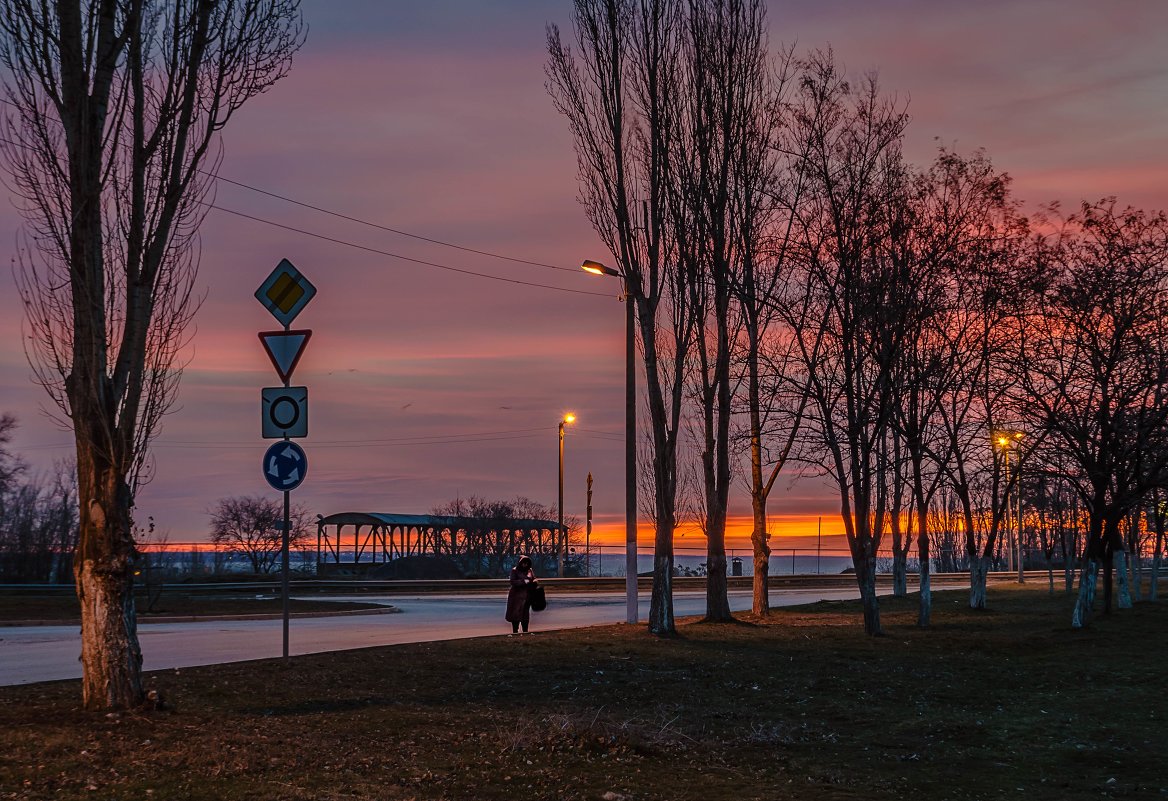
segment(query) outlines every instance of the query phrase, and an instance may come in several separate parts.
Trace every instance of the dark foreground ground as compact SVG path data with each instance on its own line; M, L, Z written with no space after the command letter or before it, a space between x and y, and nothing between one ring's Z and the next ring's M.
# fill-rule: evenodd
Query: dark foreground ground
M67 799L621 799L1168 799L1168 603L1146 604L1096 620L1086 631L1070 630L1070 600L1036 589L993 589L989 612L967 610L963 592L937 593L933 629L915 628L915 598L882 602L886 637L863 636L854 602L822 603L733 624L684 623L676 640L659 640L625 626L372 649L202 668L150 674L149 685L163 693L168 709L112 716L81 712L77 681L0 689L0 798Z

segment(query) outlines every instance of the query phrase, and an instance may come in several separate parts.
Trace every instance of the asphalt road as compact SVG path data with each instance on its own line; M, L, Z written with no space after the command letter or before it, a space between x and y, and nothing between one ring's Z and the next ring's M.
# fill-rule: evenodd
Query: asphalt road
M493 595L431 595L411 597L360 597L364 600L395 606L401 613L317 618L295 618L290 621L290 654L303 654L396 644L510 634L510 625L503 620L505 598ZM279 620L183 622L141 625L138 630L146 671L277 657L281 654L282 626ZM80 678L80 636L76 625L0 628L0 686L54 680ZM624 593L570 593L550 595L546 611L533 614L532 631L537 632L623 622L625 617ZM772 591L772 606L796 605L828 599L858 598L856 588L808 588ZM674 592L676 617L705 613L704 592ZM731 608L737 611L749 609L752 600L748 591L731 591ZM641 621L648 615L648 594L641 593ZM313 600L354 601L354 596L325 598L313 595Z

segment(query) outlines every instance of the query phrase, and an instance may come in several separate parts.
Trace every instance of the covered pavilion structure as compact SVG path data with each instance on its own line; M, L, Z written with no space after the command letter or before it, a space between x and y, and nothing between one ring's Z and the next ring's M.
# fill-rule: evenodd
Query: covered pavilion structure
M318 518L317 537L317 572L329 572L343 565L358 570L363 566L385 564L401 558L415 556L446 556L458 561L472 561L499 566L510 557L526 554L536 557L555 558L560 539L556 536L558 525L554 520L493 518L360 512L342 512Z

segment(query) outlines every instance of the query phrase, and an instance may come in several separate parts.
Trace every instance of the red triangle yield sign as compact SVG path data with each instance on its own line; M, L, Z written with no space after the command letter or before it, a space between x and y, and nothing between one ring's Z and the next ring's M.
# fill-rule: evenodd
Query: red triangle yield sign
M303 353L312 331L307 329L300 330L284 330L259 332L258 336L277 373L283 382L289 381Z

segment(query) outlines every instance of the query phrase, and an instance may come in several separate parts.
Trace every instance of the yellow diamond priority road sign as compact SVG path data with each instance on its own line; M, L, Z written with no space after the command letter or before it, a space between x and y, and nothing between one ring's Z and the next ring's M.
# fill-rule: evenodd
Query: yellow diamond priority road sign
M283 259L258 289L254 295L282 325L288 326L304 308L317 292L315 286L286 259Z

